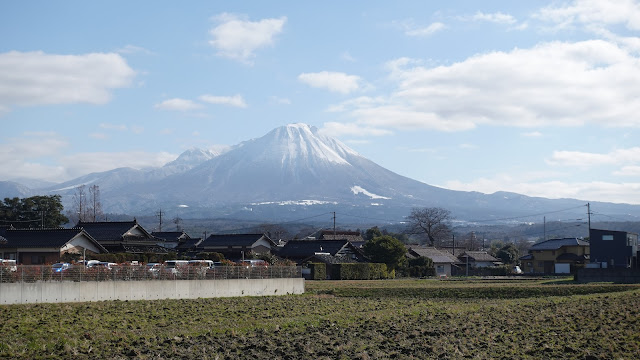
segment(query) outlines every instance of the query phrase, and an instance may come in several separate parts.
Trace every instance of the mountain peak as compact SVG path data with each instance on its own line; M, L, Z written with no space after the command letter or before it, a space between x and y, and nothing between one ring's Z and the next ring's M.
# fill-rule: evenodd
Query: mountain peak
M352 153L356 152L339 143L334 140L320 134L317 128L301 123L297 123L280 127L273 130L263 137L256 140L255 144L266 150L262 155L264 159L276 160L284 166L302 163L311 164L320 162L350 165L343 155L345 152Z
M165 167L170 166L183 165L192 166L196 166L217 156L222 152L215 152L210 150L202 149L196 147L192 147L181 154L175 160L170 162L165 165Z

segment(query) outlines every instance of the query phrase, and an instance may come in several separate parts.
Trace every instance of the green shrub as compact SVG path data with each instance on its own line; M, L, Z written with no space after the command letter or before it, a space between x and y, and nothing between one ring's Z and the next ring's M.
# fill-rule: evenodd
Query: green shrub
M417 258L408 260L408 275L412 277L424 277L435 276L435 270L434 265L431 259L426 257L421 256Z
M395 277L395 270L388 271L386 264L382 263L342 263L332 265L332 271L331 278L335 280L363 280L386 279Z
M310 262L309 267L311 271L311 280L324 280L328 277L327 276L326 264L322 263L311 263Z

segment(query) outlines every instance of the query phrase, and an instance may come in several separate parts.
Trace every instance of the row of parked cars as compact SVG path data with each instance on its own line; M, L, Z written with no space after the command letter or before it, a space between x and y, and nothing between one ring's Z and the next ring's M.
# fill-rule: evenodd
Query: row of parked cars
M218 262L220 261L215 262L211 260L169 260L162 263L147 263L146 265L149 271L156 272L163 268L172 273L176 273L180 267L193 266L206 269L214 269L223 266L228 266L228 263ZM237 263L239 265L247 268L254 267L268 267L268 263L263 260L251 259L249 260L243 260Z
M211 260L169 260L162 263L148 263L145 265L148 271L156 273L162 269L175 274L180 267L189 266L196 266L200 268L211 269L222 266L227 266L227 263L219 262L215 262ZM96 269L112 269L118 266L117 263L94 260L85 260L74 264L63 262L56 263L51 266L52 271L58 273L63 272L73 267L77 266ZM267 267L268 263L263 260L249 259L251 260L242 260L236 264L247 268L254 267ZM17 271L17 267L16 260L4 259L0 259L0 265L7 268L11 271ZM138 265L137 261L129 264L132 265Z

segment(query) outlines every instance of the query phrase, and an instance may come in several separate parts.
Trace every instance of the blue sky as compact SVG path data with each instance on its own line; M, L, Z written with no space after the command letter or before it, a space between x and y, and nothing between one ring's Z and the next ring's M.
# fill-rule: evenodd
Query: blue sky
M479 192L511 191L527 195L640 204L640 118L640 5L637 1L349 1L307 2L273 1L217 2L122 1L98 2L76 1L9 1L0 3L0 169L0 180L28 178L59 182L92 172L127 166L138 168L163 165L190 147L217 149L263 135L277 126L300 122L313 125L377 163L404 176L446 188Z

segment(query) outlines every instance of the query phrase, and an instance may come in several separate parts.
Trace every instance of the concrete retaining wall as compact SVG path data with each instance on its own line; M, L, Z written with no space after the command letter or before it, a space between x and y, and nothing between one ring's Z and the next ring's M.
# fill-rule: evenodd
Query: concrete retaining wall
M141 281L99 281L93 282L49 281L5 283L0 283L0 304L53 303L116 300L147 300L170 299L185 299L248 296L266 296L296 294L304 294L304 278L274 278L272 279L236 279L214 280L163 280Z
M578 270L575 275L575 280L580 283L593 282L604 282L627 283L640 283L640 270L636 269L620 268L584 268Z

